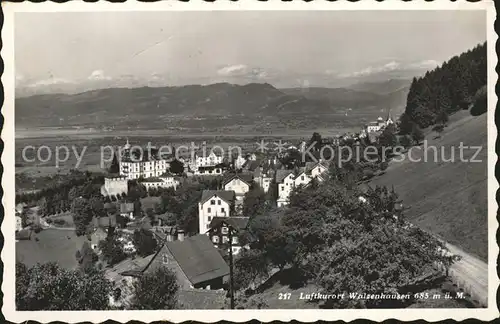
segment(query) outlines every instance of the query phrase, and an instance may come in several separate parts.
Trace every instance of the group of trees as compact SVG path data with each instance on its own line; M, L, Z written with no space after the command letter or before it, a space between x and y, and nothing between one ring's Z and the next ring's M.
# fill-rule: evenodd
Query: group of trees
M32 311L39 310L103 310L108 309L108 294L111 289L111 283L105 278L103 273L94 268L90 268L85 271L81 271L80 269L70 270L59 267L56 263L37 264L29 268L21 263L16 263L16 306L18 310L28 310Z
M411 134L416 124L423 128L436 124L440 125L435 131L439 133L441 126L445 124L447 120L447 116L461 109L468 109L478 91L486 84L487 74L487 65L486 42L477 46L473 49L452 58L441 66L433 70L428 72L422 77L413 79L407 99L406 109L400 120L401 134Z
M307 281L314 282L326 293L354 292L379 293L387 293L399 291L412 284L414 278L430 273L434 262L442 262L448 266L452 261L438 252L439 248L444 248L442 243L421 230L407 223L400 208L397 194L384 187L379 187L362 192L355 186L349 186L350 177L345 175L338 177L332 177L324 183L311 185L306 188L300 187L292 192L289 208L285 210L268 210L250 220L250 231L257 241L253 243L253 250L241 254L235 261L235 274L240 288L244 288L260 274L264 274L271 268L293 268L298 275L296 279L298 285ZM373 307L385 302L380 300L356 301L348 301L328 300L328 307Z
M113 296L117 299L130 297L128 296L121 296L120 289L115 287L113 283L106 279L102 270L87 263L88 267L71 270L62 268L55 263L37 264L29 268L22 263L16 263L16 288L15 293L16 309L23 311L60 310L107 310L112 309L109 303L109 297ZM179 289L175 274L169 269L165 267L159 267L151 271L145 273L133 282L133 294L131 298L131 305L126 308L142 310L174 309L177 305L177 294Z
M69 174L65 175L56 175L54 181L47 180L47 184L43 189L33 192L20 193L16 194L16 203L20 203L35 204L39 202L43 205L41 209L42 216L66 211L70 210L73 199L80 196L88 199L94 196L99 196L101 186L104 182L104 175L92 173L85 171L71 170Z

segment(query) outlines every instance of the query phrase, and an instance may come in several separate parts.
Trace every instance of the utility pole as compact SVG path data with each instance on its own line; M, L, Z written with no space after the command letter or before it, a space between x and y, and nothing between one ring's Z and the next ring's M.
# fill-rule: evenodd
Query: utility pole
M233 266L233 262L232 241L232 227L227 225L228 229L229 249L229 258L230 278L230 309L234 309L235 305L234 300L234 283Z

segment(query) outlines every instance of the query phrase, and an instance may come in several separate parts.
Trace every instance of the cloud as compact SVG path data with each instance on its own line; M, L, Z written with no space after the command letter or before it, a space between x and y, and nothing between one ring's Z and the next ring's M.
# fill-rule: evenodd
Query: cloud
M385 64L378 66L370 66L362 70L354 72L338 74L338 77L342 78L355 77L361 77L375 74L380 73L396 71L419 70L426 70L433 69L441 64L434 60L426 60L407 64L403 64L399 62L395 61L391 61Z
M431 60L433 59L429 60L425 60L420 62L413 63L408 65L410 67L408 68L419 69L433 69L440 65L441 63L435 60Z
M243 64L236 64L238 65L233 65L227 66L222 68L217 71L217 74L221 76L238 76L245 75L248 71L249 70L247 66Z
M108 76L106 76L103 70L96 70L92 72L88 78L90 80L111 80L112 78Z
M397 70L401 68L401 64L400 63L395 61L392 61L380 66L374 66L376 67L371 66L359 71L348 73L339 74L339 77L356 77L365 76L377 73L386 72Z
M73 82L63 78L59 78L51 76L51 77L47 79L39 80L35 82L28 85L26 86L32 88L39 87L57 85L68 84L72 84Z

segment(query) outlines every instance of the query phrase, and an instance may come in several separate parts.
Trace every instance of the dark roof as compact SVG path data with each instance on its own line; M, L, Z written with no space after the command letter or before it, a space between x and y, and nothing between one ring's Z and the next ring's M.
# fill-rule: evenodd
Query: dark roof
M228 183L234 179L239 179L244 182L250 186L252 182L253 178L251 174L250 174L244 173L246 174L230 174L226 175L224 180L223 181L223 186L224 186Z
M219 197L224 200L228 203L231 204L234 200L235 196L234 191L216 190L204 190L202 194L201 203L202 204L209 200L211 198L215 196Z
M199 165L198 170L215 170L217 168L222 168L222 166L220 163L219 165L205 166L200 166Z
M134 212L134 204L132 203L121 203L120 206L120 211L121 213L125 213Z
M231 226L236 229L239 230L244 229L246 228L249 221L249 217L221 217L215 216L212 220L210 224L210 228L212 228L217 227L220 223L224 223Z
M198 235L187 237L182 241L165 242L166 247L168 248L175 259L186 276L193 285L210 280L228 275L229 273L229 267L212 243L207 235L199 234Z
M278 183L284 180L289 174L293 173L292 170L277 170L276 175L276 183Z
M180 290L178 293L178 304L179 308L184 309L223 309L225 305L226 296L227 292L223 290L215 290L193 289L188 290Z
M262 161L256 160L248 160L243 166L244 169L251 171L253 171L260 166L261 162Z

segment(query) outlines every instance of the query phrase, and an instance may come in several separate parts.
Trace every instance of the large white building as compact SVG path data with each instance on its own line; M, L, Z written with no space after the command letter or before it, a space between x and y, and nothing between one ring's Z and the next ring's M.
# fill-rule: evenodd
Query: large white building
M234 191L216 190L203 190L202 197L199 203L199 234L205 234L209 230L211 221L212 221L213 217L230 217L233 212L234 208L235 199L235 195Z
M384 121L382 117L378 117L377 121L371 122L370 123L366 125L366 131L367 133L378 132L382 130L391 124L395 124L392 118L389 110L386 120Z
M126 145L120 150L121 154L119 161L119 169L120 175L128 179L133 179L157 177L162 175L168 171L170 167L170 163L168 160L154 156L148 157L145 152L141 160L132 156L133 152L129 151L131 147L127 139Z
M164 176L147 178L142 181L141 180L141 184L145 186L146 190L152 189L163 188L174 188L175 191L180 184L180 181L173 176L171 175L162 175Z
M328 168L323 164L319 162L316 163L312 162L307 162L305 167L299 169L299 171L296 175L292 170L278 170L276 174L276 182L278 186L278 198L277 203L278 207L282 207L288 205L291 192L297 187L302 186L307 186L313 179L317 179L319 182L324 181L324 175Z

